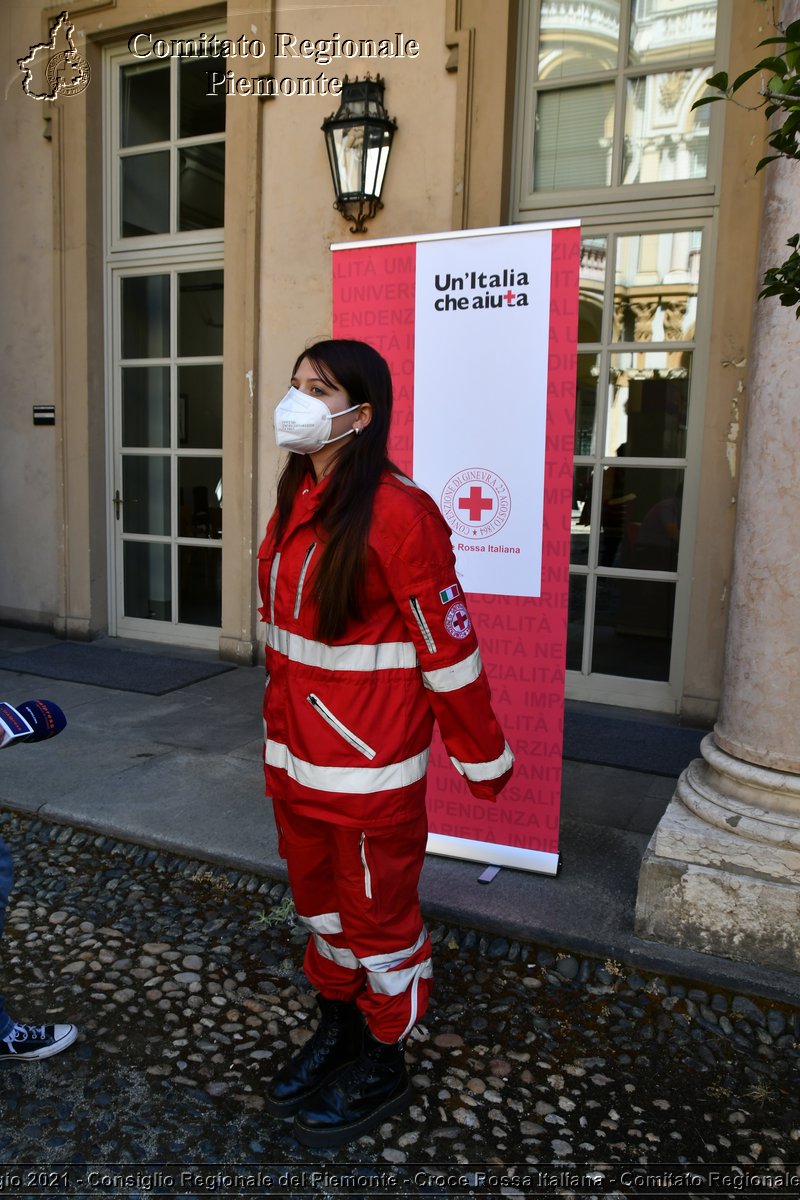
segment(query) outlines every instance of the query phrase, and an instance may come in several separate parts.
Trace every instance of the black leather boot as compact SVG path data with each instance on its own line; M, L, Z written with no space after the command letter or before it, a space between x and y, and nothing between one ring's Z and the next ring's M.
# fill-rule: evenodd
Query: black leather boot
M320 1019L316 1031L295 1056L270 1080L265 1097L265 1107L273 1116L284 1117L294 1114L326 1083L345 1067L357 1060L362 1047L364 1026L362 1017L355 1004L327 999L319 995Z
M378 1041L365 1029L363 1050L358 1060L325 1085L298 1113L293 1129L294 1134L302 1144L315 1148L339 1146L362 1135L410 1104L410 1089L404 1058L404 1046L402 1042L387 1044Z

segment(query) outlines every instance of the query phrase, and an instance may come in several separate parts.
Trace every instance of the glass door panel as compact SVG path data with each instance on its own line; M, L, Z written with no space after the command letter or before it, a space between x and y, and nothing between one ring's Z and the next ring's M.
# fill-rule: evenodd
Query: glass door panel
M575 450L571 528L568 668L588 684L593 675L666 683L670 678L673 629L682 540L684 483L688 464L698 286L702 245L701 230L659 229L651 233L590 233L582 243L580 279L580 342L577 367ZM576 694L602 698L602 682L597 680L598 693L578 688Z
M107 108L104 183L109 220L106 227L107 337L108 387L112 441L109 470L114 591L109 628L113 634L210 647L217 646L221 615L223 362L223 265L226 100L223 94L208 95L208 72L226 70L226 59L193 52L209 34L225 35L219 19L211 27L162 29L165 40L181 41L183 50L167 58L138 59L123 43L104 52L103 94Z
M587 576L571 574L570 578L569 591L566 666L567 670L580 672L582 668L587 588Z
M155 367L122 367L122 443L124 447L168 447L170 443L170 399L169 368L165 366Z
M180 357L198 357L221 356L223 343L223 271L219 270L182 272L179 276L178 311L178 337L177 352Z
M686 444L692 355L689 351L676 354L662 353L611 355L606 432L606 454L620 456L682 458L686 453ZM671 359L676 365L668 365Z
M119 632L145 633L149 627L158 636L154 623L168 624L172 630L219 627L221 614L222 463L222 362L223 270L215 265L193 270L177 266L152 275L117 273L115 287L122 354L117 364L115 393L117 398L114 511L120 575Z
M592 455L595 451L597 412L597 384L599 372L599 357L595 354L579 354L577 362L577 390L574 452L576 456Z
M180 447L204 449L222 446L222 366L210 366L179 366L178 373L179 405L178 410L178 443Z
M592 671L604 675L623 676L658 681L667 681L669 677L675 592L675 584L641 579L601 578L597 578L592 646Z
M178 458L178 495L181 536L188 538L220 538L222 526L222 458L183 457Z
M183 546L178 547L179 623L219 627L221 623L221 551L216 547Z
M591 524L593 467L576 465L574 469L574 480L572 510L570 563L587 567L589 560Z
M170 621L172 605L171 594L170 545L127 541L124 545L123 567L124 573L124 616L131 618L138 618L153 621Z
M125 454L122 459L123 520L122 533L161 535L170 535L170 459L165 456L140 456Z
M618 237L616 242L613 342L679 342L693 339L696 319L697 295L702 236L698 229L672 232Z
M170 277L165 274L127 276L122 279L121 351L123 359L163 358L169 356L170 338Z

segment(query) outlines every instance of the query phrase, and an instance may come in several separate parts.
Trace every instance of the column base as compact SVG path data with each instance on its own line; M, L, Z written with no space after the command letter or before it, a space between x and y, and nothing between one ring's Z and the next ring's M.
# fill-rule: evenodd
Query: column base
M257 662L258 644L254 641L248 641L229 636L221 635L219 639L219 655L221 660L235 663L238 665L251 666Z
M674 795L648 846L640 872L634 929L639 937L683 946L689 949L784 970L800 970L800 777L755 767L722 752L709 734L701 746L702 759L695 760L681 776Z

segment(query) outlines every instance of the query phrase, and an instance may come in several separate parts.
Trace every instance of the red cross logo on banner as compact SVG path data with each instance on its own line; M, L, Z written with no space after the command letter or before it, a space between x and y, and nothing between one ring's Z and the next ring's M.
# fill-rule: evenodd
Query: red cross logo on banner
M458 508L468 510L469 520L473 522L482 522L483 511L490 512L495 502L489 497L483 495L481 486L471 486L469 495L458 500Z
M443 514L454 534L460 537L478 540L492 537L505 525L511 511L511 497L509 489L504 480L492 469L481 467L471 467L458 472L447 481L442 492L440 505Z

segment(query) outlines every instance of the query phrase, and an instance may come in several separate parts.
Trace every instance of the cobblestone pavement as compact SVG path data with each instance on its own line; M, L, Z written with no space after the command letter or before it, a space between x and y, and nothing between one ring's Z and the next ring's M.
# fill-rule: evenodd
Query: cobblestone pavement
M667 1163L679 1178L682 1164L732 1165L757 1177L800 1174L800 1011L671 979L637 974L613 961L584 960L454 928L433 927L437 972L433 1004L406 1050L416 1093L410 1111L343 1150L312 1153L293 1140L290 1124L266 1116L261 1095L274 1066L309 1036L315 1003L300 968L305 932L291 925L291 902L282 885L6 813L0 813L0 830L14 852L17 879L7 916L0 979L10 1012L20 1020L74 1020L80 1040L64 1054L39 1063L3 1063L0 1075L0 1194L147 1196L159 1190L155 1164L209 1164L202 1182L162 1167L161 1187L171 1195L545 1195L678 1195L670 1185L642 1191L641 1166ZM280 1193L277 1169L243 1192L219 1175L225 1163L308 1172ZM26 1178L24 1164L74 1164L67 1175ZM78 1168L86 1163L119 1165L109 1186ZM602 1188L584 1177L600 1164L610 1164ZM361 1171L359 1189L336 1173ZM788 1192L772 1185L768 1195L800 1195L790 1181ZM738 1182L716 1195L747 1195Z

